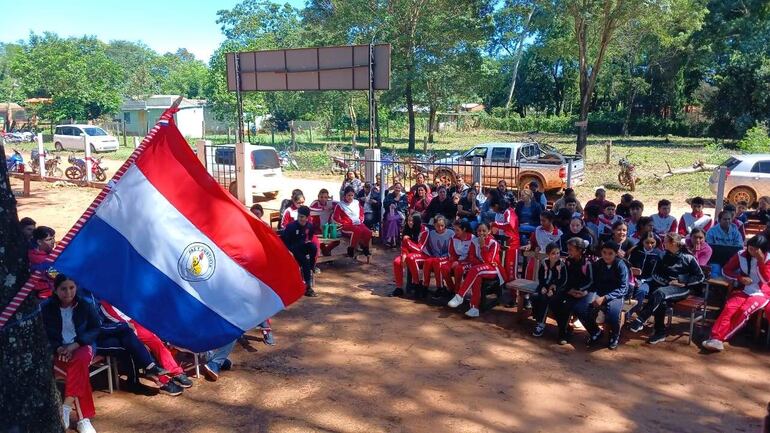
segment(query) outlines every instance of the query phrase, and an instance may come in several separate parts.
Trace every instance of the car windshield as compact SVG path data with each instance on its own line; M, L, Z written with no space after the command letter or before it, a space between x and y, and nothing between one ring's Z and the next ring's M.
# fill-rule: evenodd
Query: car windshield
M85 131L88 136L107 136L108 134L103 129L96 127L87 127L89 128L84 128Z
M738 166L741 162L742 161L736 158L732 157L726 161L721 165L731 170Z
M274 150L270 149L258 149L251 152L252 169L274 169L280 167L280 162L277 154Z

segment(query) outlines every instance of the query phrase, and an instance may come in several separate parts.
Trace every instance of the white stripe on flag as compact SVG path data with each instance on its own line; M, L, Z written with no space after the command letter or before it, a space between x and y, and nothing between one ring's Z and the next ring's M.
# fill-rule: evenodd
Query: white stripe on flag
M262 312L268 311L273 312L280 311L284 307L281 300L270 287L235 262L164 198L136 166L131 166L97 210L95 214L124 236L139 254L183 289L226 320L245 331L257 326ZM178 269L179 260L188 245L196 242L203 243L211 249L215 258L215 270L208 280L191 282L182 278ZM191 197L190 200L204 200L204 197ZM108 254L104 259L109 260Z

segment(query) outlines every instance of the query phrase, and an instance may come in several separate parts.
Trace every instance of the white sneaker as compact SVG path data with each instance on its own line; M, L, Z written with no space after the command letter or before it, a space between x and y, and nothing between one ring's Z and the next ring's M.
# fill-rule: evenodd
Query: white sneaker
M456 294L448 303L447 305L452 308L456 308L462 304L464 299L460 295Z
M475 307L471 307L465 314L466 316L474 318L479 317L480 313L478 309Z
M724 346L722 341L714 339L710 339L703 342L702 345L705 349L716 352L720 352L724 350Z
M77 431L80 433L96 433L96 431L88 418L85 418L78 421L77 426Z
M64 404L62 406L62 418L65 429L68 429L70 424L70 416L73 409L72 406L71 406Z

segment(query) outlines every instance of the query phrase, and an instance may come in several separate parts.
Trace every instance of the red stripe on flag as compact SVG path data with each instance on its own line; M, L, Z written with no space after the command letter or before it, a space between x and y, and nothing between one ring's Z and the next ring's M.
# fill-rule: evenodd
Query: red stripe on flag
M304 286L296 261L272 229L249 215L247 209L209 175L171 120L168 127L161 128L147 148L136 160L136 165L159 192L194 225L232 259L267 285L288 305L300 298L304 292Z

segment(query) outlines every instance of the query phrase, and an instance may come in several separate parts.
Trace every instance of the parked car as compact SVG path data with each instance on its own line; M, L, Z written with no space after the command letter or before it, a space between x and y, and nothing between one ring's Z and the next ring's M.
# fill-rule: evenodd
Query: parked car
M91 152L95 153L97 152L116 151L118 148L118 139L111 135L101 128L93 125L83 125L73 124L71 125L60 125L56 126L54 134L54 146L57 151L68 150L85 150L84 145L84 136L86 137L86 141L90 147Z
M274 147L246 144L245 153L248 157L248 163L245 171L246 193L247 202L255 200L254 196L263 195L269 199L274 199L280 191L283 178L280 159ZM206 149L206 167L208 172L226 189L233 195L237 197L238 191L236 169L236 149L234 144L211 146Z
M507 143L493 142L479 145L457 156L440 159L430 165L434 181L440 180L443 184L449 184L460 174L468 181L472 178L474 157L481 157L483 166L482 179L483 187L495 187L500 180L504 180L508 183L515 182L511 187L522 189L532 181L537 181L544 191L559 190L567 186L568 164L571 164L572 186L580 185L585 181L584 161L581 155L563 155L556 149L548 145L534 142L517 142Z
M744 201L751 205L757 202L759 197L770 194L770 154L750 154L746 155L734 155L714 170L709 179L709 186L711 191L716 194L718 189L719 173L719 167L726 167L727 171L724 191L726 195L726 200L734 204Z

